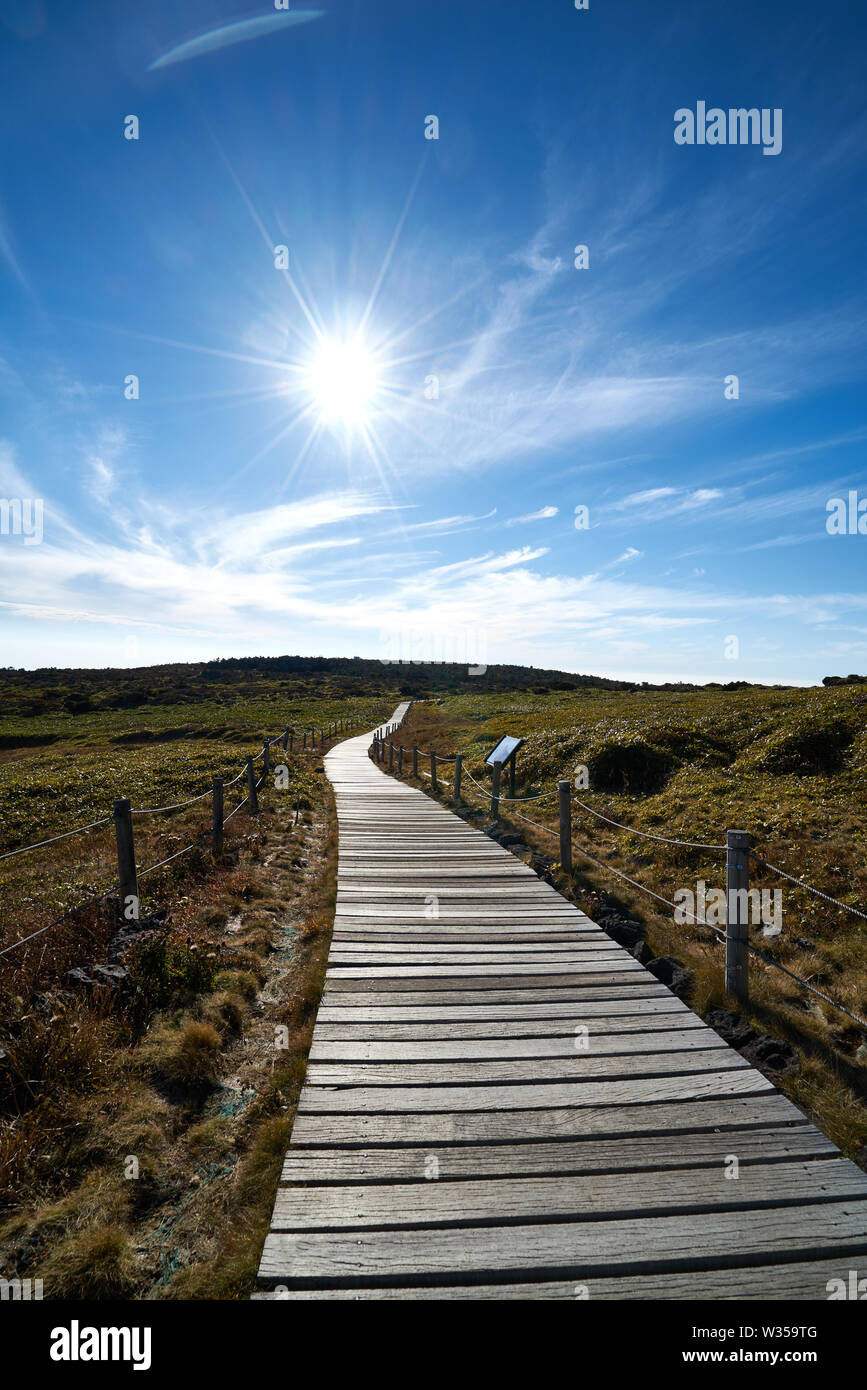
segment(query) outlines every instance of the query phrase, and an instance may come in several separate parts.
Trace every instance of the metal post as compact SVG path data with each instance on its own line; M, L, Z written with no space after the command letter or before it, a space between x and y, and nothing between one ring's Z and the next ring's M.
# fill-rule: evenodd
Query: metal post
M402 745L399 745L398 750L398 758L397 771L399 776L402 776L403 762L403 756L404 750Z
M255 769L253 757L249 755L246 760L247 771L248 793L249 802L248 807L249 814L254 815L258 814L258 804Z
M454 785L453 795L455 802L459 802L461 795L462 761L462 754L456 754L455 764Z
M725 992L744 1002L748 997L749 881L749 852L751 844L750 834L742 831L726 830L727 859L726 864L727 907Z
M502 766L502 762L498 762L493 765L492 776L492 787L490 811L492 819L497 819L499 810L499 801L500 781Z
M218 858L222 855L223 847L223 830L224 786L222 777L216 777L213 783L212 826L212 839L214 856Z
M418 778L418 746L414 744L412 750L412 774L413 778Z
M571 786L569 780L560 780L558 784L559 819L560 857L561 868L567 873L572 873L572 839L571 816Z
M436 791L438 788L436 764L436 754L434 750L431 750L430 755L430 763L431 781L432 789Z
M138 901L138 891L131 804L128 798L114 799L113 810L116 838L118 873L122 913L125 913L127 902L131 897Z

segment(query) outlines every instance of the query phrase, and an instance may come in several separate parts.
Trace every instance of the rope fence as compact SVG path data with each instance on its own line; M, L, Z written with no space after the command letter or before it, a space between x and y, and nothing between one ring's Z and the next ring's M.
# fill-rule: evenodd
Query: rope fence
M559 780L555 788L525 797L504 796L498 789L503 763L493 764L491 790L481 784L463 765L463 753L447 759L430 750L430 773L418 768L419 749L415 744L410 751L398 746L398 772L402 771L404 753L412 752L412 777L424 776L438 790L437 767L444 762L455 766L452 800L460 802L463 775L487 802L489 798L491 819L498 819L500 802L539 801L558 796L558 826L555 830L514 809L508 814L559 840L561 869L571 876L573 849L601 869L716 935L717 940L726 944L725 976L726 992L741 1000L748 999L748 966L750 954L756 956L867 1029L867 1021L755 946L749 939L749 906L758 890L749 886L749 866L751 861L851 915L867 921L867 913L827 894L765 860L752 849L750 834L737 830L726 830L726 844L714 844L657 835L626 825L603 814L576 796L569 781ZM726 930L676 903L596 856L572 838L572 804L614 828L660 844L726 854ZM375 762L384 763L387 749L389 771L394 769L394 743L387 741L394 729L376 733L369 754Z

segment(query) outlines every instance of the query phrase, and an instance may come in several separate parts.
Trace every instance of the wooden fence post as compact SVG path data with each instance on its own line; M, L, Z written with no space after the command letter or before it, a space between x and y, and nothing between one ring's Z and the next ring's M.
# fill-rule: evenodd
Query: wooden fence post
M497 762L493 765L492 774L492 787L490 811L492 819L497 819L499 810L499 801L500 781L502 766L502 762Z
M565 872L571 874L572 870L572 836L571 813L571 786L569 780L560 780L558 784L560 857L561 868Z
M432 749L430 753L431 784L434 791L438 790L436 759L436 752Z
M270 741L266 740L264 744L263 753L263 781L266 780L270 770Z
M284 732L282 740L282 744L284 751L287 751L289 745L289 741L290 731L288 727L284 728Z
M398 750L398 761L397 768L398 776L402 776L403 762L403 756L404 750L402 745L399 745Z
M453 797L456 803L460 801L461 791L462 765L462 754L456 754L455 765L454 784Z
M222 777L216 777L213 783L212 832L213 854L218 858L222 855L223 847L223 820L224 798L224 785Z
M726 992L743 1001L748 998L749 882L749 852L751 844L750 834L742 831L726 830L726 843L727 924L726 931L726 969L725 982Z
M138 890L131 805L129 798L117 798L113 804L113 814L115 826L119 885L121 902L121 911L124 916L128 898L136 899L136 919L138 915Z
M254 815L258 814L258 804L255 769L253 757L249 755L246 760L248 789L249 808L249 814Z
M294 752L294 729L290 728L288 732L289 732L289 743L288 747L290 752Z
M418 778L418 746L414 744L412 750L412 774L413 778Z
M393 768L394 754L394 743L390 740L388 745L389 749L389 768L390 772Z
M302 745L305 750L307 746L307 734L305 731L303 734L303 743Z

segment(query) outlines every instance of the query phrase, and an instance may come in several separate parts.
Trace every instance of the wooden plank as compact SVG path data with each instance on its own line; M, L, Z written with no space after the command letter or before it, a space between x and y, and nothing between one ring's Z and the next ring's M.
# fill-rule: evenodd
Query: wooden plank
M407 1064L443 1062L456 1062L471 1064L477 1060L485 1061L522 1060L537 1058L574 1057L586 1040L586 1050L594 1056L616 1056L628 1058L645 1053L669 1052L678 1053L700 1049L712 1056L728 1047L723 1040L705 1029L686 1029L671 1031L643 1031L635 1033L597 1033L593 1030L577 1039L573 1030L560 1035L541 1037L502 1037L475 1039L449 1037L444 1039L408 1041L373 1039L365 1035L349 1040L328 1040L318 1028L309 1055L309 1063L357 1062Z
M565 1003L579 1005L584 1002L600 1002L631 999L659 998L670 993L664 985L649 985L639 976L619 978L616 983L600 981L600 977L585 976L579 987L561 987L553 983L546 988L536 988L518 984L513 988L494 988L483 979L473 988L450 988L447 983L441 989L389 990L380 988L367 990L333 989L327 976L322 1000L332 1005L337 1000L341 1006L411 1008L419 1011L430 1007L465 1006L543 1004L547 1007Z
M392 1087L385 1093L383 1088L358 1086L332 1087L305 1084L299 1099L298 1113L355 1114L386 1112L392 1114L422 1114L432 1111L446 1112L575 1107L606 1104L624 1106L702 1097L760 1093L773 1090L770 1082L750 1067L735 1070L721 1070L661 1076L578 1082L536 1082L532 1084L423 1087L408 1085Z
M559 1045L565 1039L574 1048L576 1024L570 1019L530 1019L427 1023L371 1022L354 1021L355 1013L341 1014L343 1021L330 1022L319 1019L315 1030L314 1047L333 1042L349 1044L356 1042L414 1043L427 1041L444 1042L451 1047L463 1039L473 1045L478 1042L518 1045L521 1039L543 1047L549 1042ZM602 1051L625 1040L643 1051L652 1046L652 1034L673 1030L689 1038L702 1031L700 1021L686 1015L631 1015L616 1018L593 1018L589 1025L594 1039L602 1044Z
M304 1085L327 1087L471 1087L536 1083L540 1085L576 1081L585 1084L602 1079L613 1082L638 1078L678 1075L700 1076L705 1073L752 1070L741 1056L724 1045L722 1049L674 1050L607 1055L591 1050L580 1052L575 1050L552 1057L516 1058L427 1062L419 1060L394 1062L378 1061L311 1061L307 1069Z
M804 1115L785 1098L772 1091L750 1097L704 1096L697 1099L635 1105L565 1106L560 1108L415 1114L298 1114L293 1128L292 1145L353 1147L406 1145L413 1146L523 1142L556 1138L614 1138L638 1135L669 1135L675 1148L683 1131L770 1126L775 1124L804 1123Z
M662 1135L622 1136L617 1138L526 1142L515 1144L441 1146L436 1154L440 1183L469 1178L490 1179L528 1175L581 1174L604 1172L635 1173L648 1169L657 1172L690 1167L719 1167L730 1153L736 1153L741 1164L836 1157L836 1146L812 1126L805 1123L787 1128L721 1130L679 1133L674 1144L671 1132ZM413 1182L428 1181L428 1148L407 1146L353 1149L292 1147L287 1151L281 1181L315 1185Z
M595 992L590 999L544 1002L490 1003L486 995L472 1005L455 1005L448 996L434 996L435 1003L423 1006L395 1007L392 996L385 1005L378 1001L374 1006L360 1006L357 995L324 998L317 1016L317 1028L326 1023L371 1024L438 1024L450 1027L466 1022L482 1025L490 1030L482 1036L491 1036L490 1028L505 1036L507 1023L566 1023L571 1031L578 1022L595 1019L597 1028L605 1021L625 1020L635 1024L642 1019L663 1019L667 1027L669 1018L678 1017L678 1026L687 1015L696 1022L691 1026L705 1026L673 995L649 996L642 991L630 991L628 996L612 996L606 992Z
M724 1210L755 1211L801 1203L867 1201L862 1172L844 1158L744 1165L736 1179L726 1178L726 1155L721 1153L717 1166L643 1173L640 1183L630 1174L596 1172L589 1175L508 1178L395 1184L346 1185L339 1188L282 1187L278 1191L271 1227L274 1231L313 1231L377 1229L437 1229L446 1227L523 1226L541 1221L586 1221ZM865 1206L864 1233L867 1240L867 1210Z
M743 1264L765 1264L785 1256L790 1262L867 1254L867 1201L842 1201L754 1211L746 1221L741 1211L549 1224L451 1229L354 1231L350 1234L268 1234L260 1267L260 1280L317 1287L405 1283L488 1281L493 1275L512 1280L622 1276Z
M552 943L542 940L527 942L463 943L428 941L416 937L404 942L349 942L340 939L331 943L330 964L363 967L389 965L490 965L499 962L506 964L578 964L595 961L617 966L624 964L624 955L615 944L593 941ZM637 964L634 958L625 953L627 960Z
M358 1287L306 1290L285 1288L280 1294L262 1289L251 1296L257 1300L422 1300L566 1300L573 1303L578 1299L623 1301L625 1293L630 1300L793 1301L827 1300L837 1278L848 1288L851 1260L840 1258L802 1262L640 1275L624 1286L624 1278L584 1278L579 1285L573 1280L402 1288Z

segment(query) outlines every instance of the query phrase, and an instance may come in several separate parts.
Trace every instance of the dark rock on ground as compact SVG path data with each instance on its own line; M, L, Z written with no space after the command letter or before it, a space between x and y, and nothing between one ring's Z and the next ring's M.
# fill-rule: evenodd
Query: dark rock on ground
M144 938L144 934L160 932L166 928L169 918L168 909L161 909L150 915L137 920L125 921L110 941L108 949L108 960L113 963L121 961L126 951L132 943L138 944Z
M630 948L630 954L641 964L646 965L654 959L652 951L644 940L640 940L634 946Z
M92 988L94 984L94 980L88 971L81 967L76 967L67 971L64 978L68 986L74 989L83 989L88 990Z
M651 960L647 965L647 970L664 984L678 997L684 999L692 983L692 974L682 963L671 957L664 956Z
M531 856L530 864L532 868L538 872L546 872L550 870L554 863L553 858L543 853L534 851Z
M708 1024L747 1060L760 1069L778 1072L790 1072L798 1066L797 1054L787 1042L764 1033L755 1028L733 1010L714 1010L705 1018Z
M601 916L598 923L612 939L627 948L631 948L644 939L647 934L643 925L630 919L625 919L610 913L606 913Z
M88 991L97 986L107 988L113 992L122 992L130 987L132 978L130 972L125 966L105 963L99 963L92 966L90 971L82 967L76 967L66 972L65 979L69 987Z
M128 968L118 964L98 964L93 967L94 981L115 991L123 991L131 987L132 977Z

